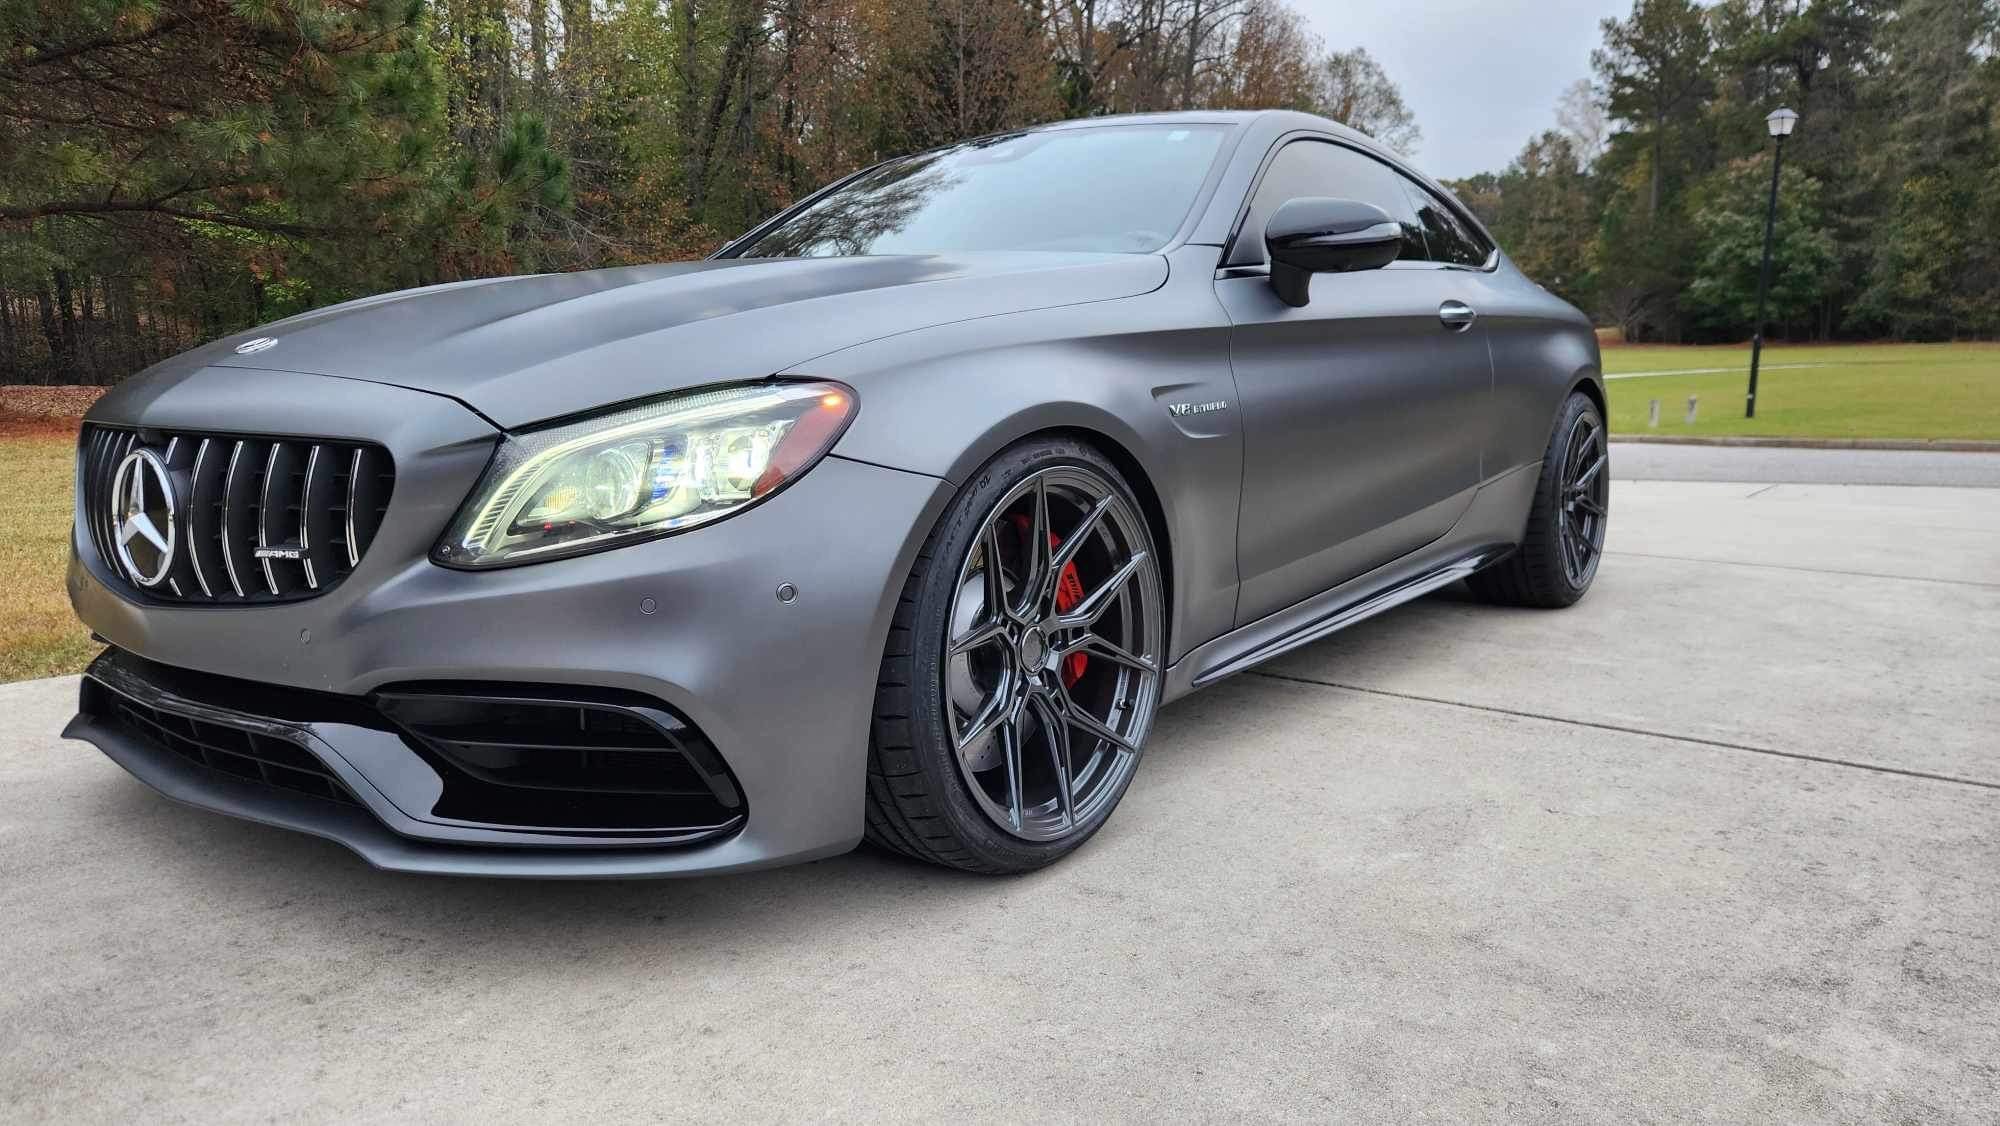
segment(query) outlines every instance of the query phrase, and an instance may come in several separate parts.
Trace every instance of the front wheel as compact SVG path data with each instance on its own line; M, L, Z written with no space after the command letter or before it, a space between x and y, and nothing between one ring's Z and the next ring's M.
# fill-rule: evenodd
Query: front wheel
M1552 608L1570 606L1588 591L1602 558L1608 522L1609 488L1607 431L1602 414L1588 395L1572 392L1559 413L1549 441L1521 545L1514 554L1468 580L1473 593L1482 600L1501 604Z
M1151 534L1137 501L1116 468L1093 448L1069 439L1045 439L1010 447L977 473L941 520L905 583L881 669L871 743L866 835L879 845L945 866L990 873L1022 872L1045 866L1078 847L1104 824L1131 781L1160 698L1164 650L1164 591Z

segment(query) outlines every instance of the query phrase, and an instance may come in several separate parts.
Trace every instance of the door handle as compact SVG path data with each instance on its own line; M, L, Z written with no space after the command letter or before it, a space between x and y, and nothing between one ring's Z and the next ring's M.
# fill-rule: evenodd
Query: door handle
M1438 317L1444 327L1455 332L1463 331L1472 326L1477 317L1476 311L1465 303L1453 300L1444 302L1439 308Z

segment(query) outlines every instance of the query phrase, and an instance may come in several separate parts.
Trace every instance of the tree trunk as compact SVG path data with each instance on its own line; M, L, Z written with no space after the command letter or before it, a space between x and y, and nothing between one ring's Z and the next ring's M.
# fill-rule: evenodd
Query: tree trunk
M538 101L546 97L548 84L547 0L528 0L528 18L532 59L532 74L534 88Z
M1193 0L1187 35L1187 47L1184 59L1180 105L1184 109L1193 108L1194 81L1199 49L1202 38L1201 24L1202 18L1202 0Z
M17 334L13 309L13 295L0 287L0 371L8 372L10 377L0 382L12 382L12 374L18 369L20 357L17 351Z
M53 269L55 311L61 342L61 359L57 367L57 377L66 382L73 382L79 356L78 335L72 275L66 269Z
M78 367L81 377L81 381L94 384L99 382L101 344L94 314L95 277L91 275L84 275L80 296L80 312L78 348Z
M683 192L692 199L693 189L701 171L697 148L700 91L698 22L694 3L690 0L674 0L673 8L678 42L677 76L680 89L676 102L677 130L682 168ZM690 218L699 223L698 209L690 203Z
M784 49L780 62L779 159L788 195L795 199L805 190L803 164L794 147L797 141L795 130L798 101L798 52L802 23L801 0L788 0L783 9Z
M726 113L755 28L748 12L737 12L735 17L705 115L690 142L690 182L688 186L690 214L700 221L706 204L714 151L720 138Z
M41 377L30 382L54 382L50 374L60 369L62 363L63 347L62 334L55 311L55 302L47 284L38 284L36 294L41 326L49 354L48 363Z
M1098 106L1096 91L1095 24L1096 0L1088 0L1083 6L1083 23L1080 35L1079 62L1083 95L1081 108L1085 116L1094 113Z
M1648 216L1649 220L1657 219L1662 188L1663 150L1664 114L1656 118L1653 134Z
M564 52L566 56L573 51L586 51L590 43L592 26L591 6L592 0L561 0L564 37ZM689 5L690 0L676 0L677 5L684 8Z
M145 344L139 321L139 304L133 278L128 274L121 274L117 279L116 290L119 310L118 329L121 340L119 351L121 375L135 372L147 365Z

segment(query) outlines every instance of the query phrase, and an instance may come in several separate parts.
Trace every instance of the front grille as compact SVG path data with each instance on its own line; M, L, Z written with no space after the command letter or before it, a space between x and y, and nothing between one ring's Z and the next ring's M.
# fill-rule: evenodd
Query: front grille
M359 804L349 791L317 757L295 743L259 731L191 717L147 705L115 691L93 679L85 679L83 710L160 746L190 762L213 771L291 791L350 804Z
M233 604L295 600L327 592L356 568L384 518L395 479L388 452L372 444L302 438L134 429L91 424L84 427L80 440L80 516L105 567L151 598L190 604ZM147 588L126 572L117 549L124 504L112 494L120 465L136 450L151 450L166 466L173 485L174 548L158 581Z

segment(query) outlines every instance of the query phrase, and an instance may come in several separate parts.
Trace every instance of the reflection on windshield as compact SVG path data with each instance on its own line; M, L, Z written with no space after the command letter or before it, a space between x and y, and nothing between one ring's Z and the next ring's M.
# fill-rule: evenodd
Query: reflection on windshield
M990 250L1041 250L1150 252L1163 246L1181 225L1215 157L1225 130L1220 126L1162 124L1018 133L980 139L883 164L832 192L737 253L745 257L804 257Z
M937 166L938 156L932 155L902 161L869 174L773 231L744 254L749 257L863 256L878 241L905 228L926 199L941 194L952 177L948 171Z

